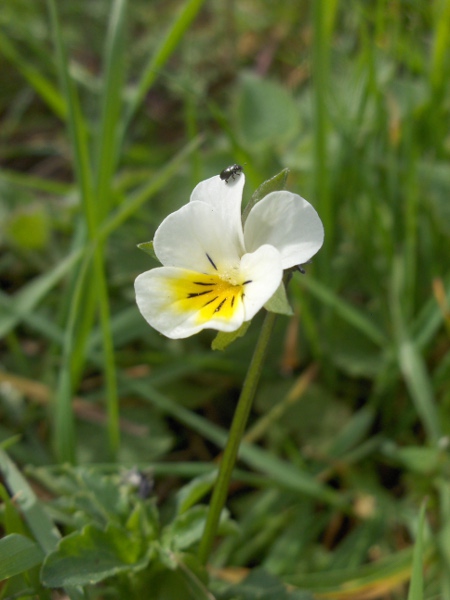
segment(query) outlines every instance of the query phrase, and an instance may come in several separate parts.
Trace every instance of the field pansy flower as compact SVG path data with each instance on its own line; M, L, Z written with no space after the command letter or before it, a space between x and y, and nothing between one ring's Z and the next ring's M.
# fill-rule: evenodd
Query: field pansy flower
M241 205L245 176L241 174L234 180L225 181L216 176L199 183L193 191L189 203L168 216L157 229L154 239L154 252L163 266L143 273L137 277L135 282L136 300L140 311L149 324L167 337L175 339L188 337L206 328L227 332L236 330L258 312L279 287L285 269L307 262L322 246L324 235L322 223L315 209L300 196L287 191L271 192L253 207L242 227Z

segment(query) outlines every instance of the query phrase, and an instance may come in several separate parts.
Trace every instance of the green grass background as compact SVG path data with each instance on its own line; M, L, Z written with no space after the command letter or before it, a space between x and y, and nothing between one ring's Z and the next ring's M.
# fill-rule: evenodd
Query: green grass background
M289 291L295 317L279 317L229 506L243 530L243 538L226 537L211 559L217 567L262 565L286 581L319 592L337 592L348 581L383 598L404 598L421 503L428 498L426 583L418 597L450 599L450 411L450 160L450 0L219 1L82 0L75 2L5 1L0 16L0 441L13 440L8 452L18 463L39 466L67 462L153 466L161 503L182 483L204 470L220 451L261 322L256 316L247 335L222 353L211 352L212 331L181 341L166 340L145 324L134 303L133 280L141 272L157 265L135 245L150 240L161 219L188 201L193 185L235 162L246 163L246 200L262 181L289 167L288 188L308 199L323 217L326 243L305 274L293 277Z

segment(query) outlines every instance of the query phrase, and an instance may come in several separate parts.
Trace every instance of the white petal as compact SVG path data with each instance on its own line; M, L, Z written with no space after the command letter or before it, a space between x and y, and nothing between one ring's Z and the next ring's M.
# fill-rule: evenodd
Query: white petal
M138 276L135 282L136 299L140 312L150 325L163 334L172 339L184 338L193 335L206 328L210 328L227 332L236 330L242 325L245 315L243 302L235 302L232 307L227 297L227 306L218 311L218 302L212 294L212 299L216 303L211 303L211 290L205 286L205 282L216 277L172 267L161 267L146 272Z
M283 269L307 262L322 247L324 236L323 225L315 209L304 199L300 196L287 191L277 191L269 194L258 203L252 209L245 224L244 233L245 246L248 251L253 251L263 244L269 244L275 247L281 253Z
M281 256L277 249L272 246L264 245L258 248L255 252L246 254L242 258L240 272L244 281L248 282L245 286L245 295L243 301L245 309L245 321L250 320L257 313L276 291L282 279L283 272Z
M223 218L214 207L203 202L191 202L167 217L161 224L155 233L154 242L154 249L158 258L164 266L171 266L206 273L224 269L230 265L238 263L243 252L242 244L238 243L233 232ZM242 228L239 222L240 231L242 236Z
M234 181L231 177L227 182L218 176L215 176L199 183L194 189L191 195L190 202L198 201L206 203L213 207L214 211L222 217L229 229L234 231L234 236L237 236L238 242L243 247L243 241L241 219L241 211L242 197L245 180L245 175L242 173L235 177Z

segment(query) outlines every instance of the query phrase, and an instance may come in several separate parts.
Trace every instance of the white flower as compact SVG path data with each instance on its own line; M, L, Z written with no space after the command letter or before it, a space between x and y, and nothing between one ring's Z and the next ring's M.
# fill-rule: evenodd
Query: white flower
M136 300L140 311L151 326L170 338L185 338L207 328L228 332L235 330L255 315L272 296L280 284L284 269L307 262L322 246L324 234L321 221L314 208L300 196L287 191L271 192L252 208L243 229L241 217L241 203L245 178L242 174L234 180L225 181L216 176L202 182L193 190L189 203L167 217L157 229L154 239L154 251L163 266L143 273L135 281Z

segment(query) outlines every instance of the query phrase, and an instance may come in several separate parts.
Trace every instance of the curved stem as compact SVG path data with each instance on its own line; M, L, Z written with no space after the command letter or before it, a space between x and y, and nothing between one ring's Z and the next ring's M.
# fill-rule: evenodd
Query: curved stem
M202 563L206 564L216 535L222 510L226 501L230 480L237 456L241 440L243 436L250 411L262 370L264 360L275 320L276 314L269 311L265 317L257 343L246 376L235 412L228 439L220 465L219 471L210 504L204 532L200 543L199 558Z

